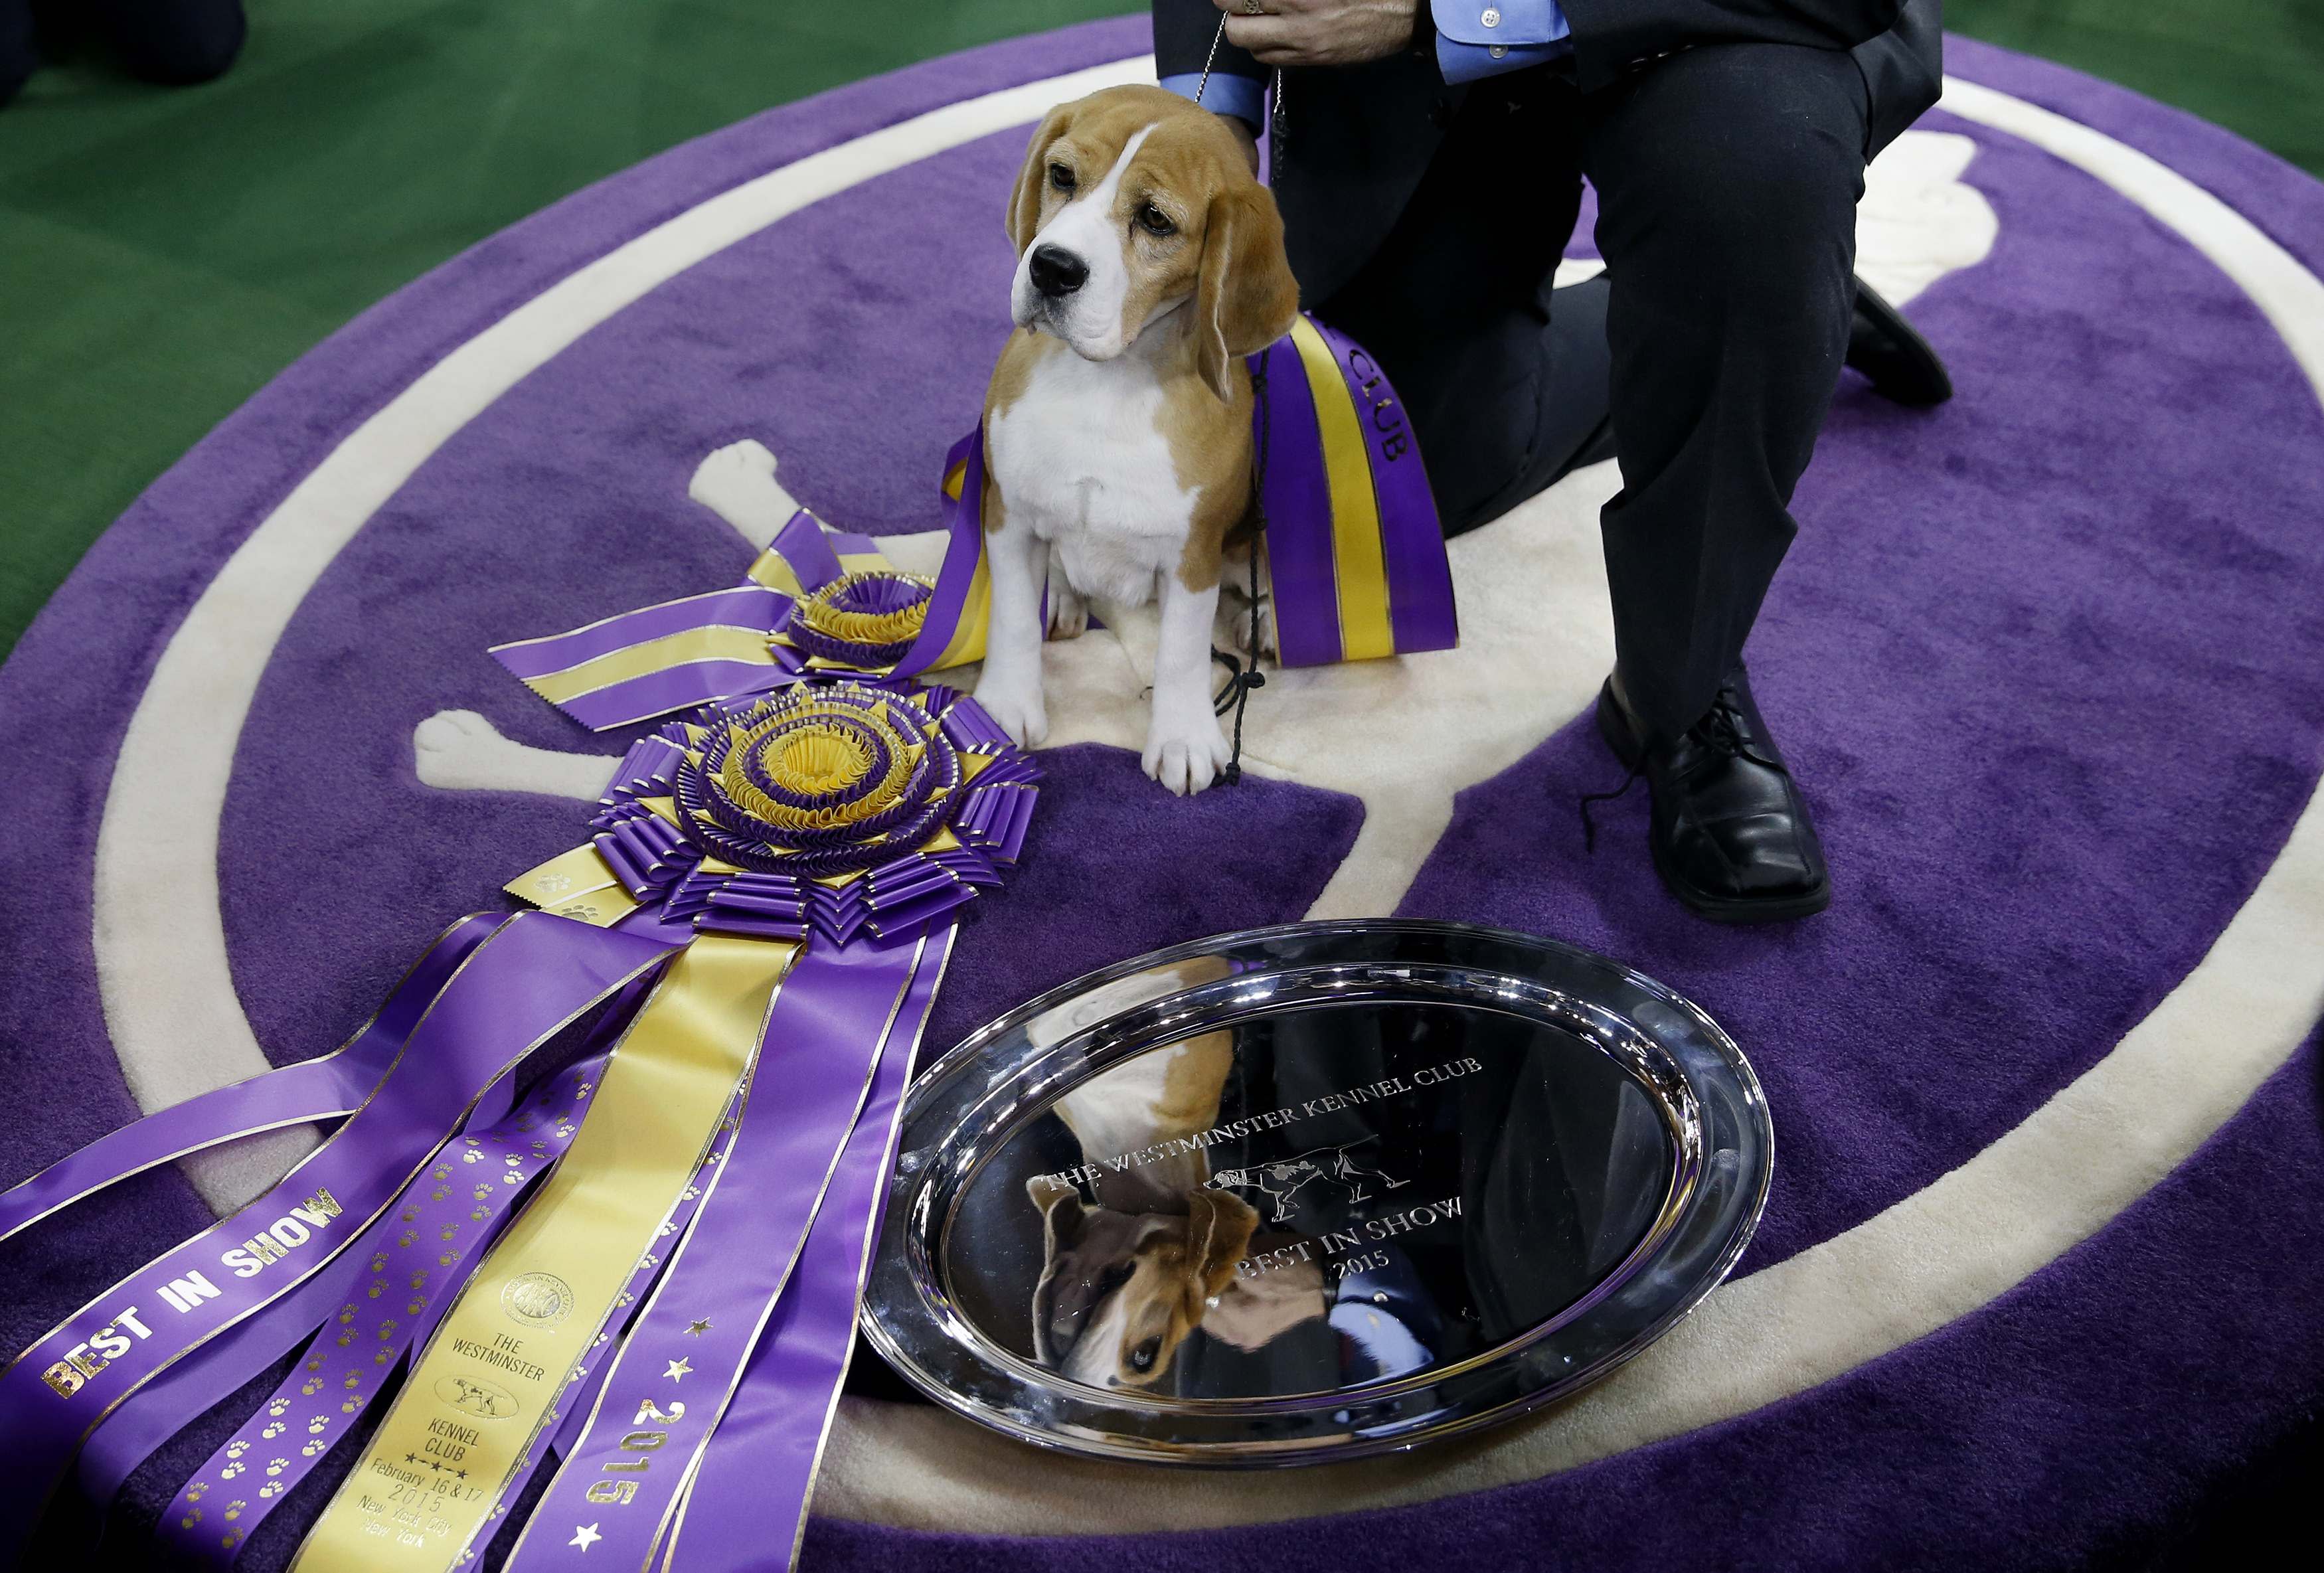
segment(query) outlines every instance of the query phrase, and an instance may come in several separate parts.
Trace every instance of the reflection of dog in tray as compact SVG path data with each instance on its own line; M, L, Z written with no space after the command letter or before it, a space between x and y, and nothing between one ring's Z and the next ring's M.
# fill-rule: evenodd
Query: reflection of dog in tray
M1054 1110L1075 1137L1093 1196L1057 1175L1038 1175L1026 1183L1028 1196L1044 1219L1044 1265L1032 1299L1033 1346L1039 1363L1093 1386L1152 1388L1169 1372L1174 1353L1198 1329L1240 1349L1258 1349L1286 1329L1326 1311L1320 1272L1312 1263L1253 1276L1238 1274L1261 1222L1258 1210L1231 1191L1213 1188L1207 1154L1200 1145L1115 1166L1112 1162L1209 1129L1218 1122L1222 1092L1233 1063L1232 1035L1223 1029L1139 1055L1061 1099ZM1121 980L1030 1026L1035 1042L1055 1043L1117 1011L1226 975L1218 958L1202 958Z

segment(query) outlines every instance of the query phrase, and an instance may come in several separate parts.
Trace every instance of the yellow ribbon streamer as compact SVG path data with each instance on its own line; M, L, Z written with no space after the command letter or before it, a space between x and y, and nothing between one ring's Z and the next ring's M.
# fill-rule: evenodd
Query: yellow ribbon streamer
M728 625L709 625L667 635L614 650L561 670L526 679L527 685L549 703L562 704L612 685L685 665L710 661L729 661L764 666L775 665L767 633L761 630Z
M798 947L764 941L702 934L677 957L613 1053L581 1130L539 1196L494 1247L444 1318L372 1443L300 1549L292 1573L442 1573L456 1566L497 1514L513 1475L542 1439L556 1402L591 1348L701 1162L755 1053L774 992Z

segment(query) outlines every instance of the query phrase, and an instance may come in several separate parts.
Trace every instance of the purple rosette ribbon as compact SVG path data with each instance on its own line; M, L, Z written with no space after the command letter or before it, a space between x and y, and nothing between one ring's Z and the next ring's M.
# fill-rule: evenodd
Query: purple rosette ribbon
M971 699L899 676L981 655L984 591L973 517L982 478L971 452L951 476L955 551L935 582L895 573L863 538L832 535L801 514L743 585L495 652L544 696L598 724L695 705L633 742L576 849L511 882L510 891L549 912L454 924L342 1050L148 1116L0 1196L0 1233L15 1230L140 1169L254 1130L344 1116L344 1124L266 1196L123 1280L0 1370L0 1418L16 1469L0 1476L0 1548L19 1549L68 1469L101 1501L176 1430L293 1349L291 1372L178 1493L161 1532L182 1556L221 1569L401 1371L410 1375L355 1476L419 1480L426 1513L456 1498L495 1517L552 1458L562 1462L521 1566L611 1539L640 1561L772 1500L794 1540L844 1367L901 1095L964 905L1003 883L1022 851L1039 774ZM740 1079L710 1143L663 1144L646 1184L678 1195L639 1257L595 1265L597 1333L530 1377L523 1446L472 1480L456 1443L387 1461L369 1456L440 1403L480 1416L512 1397L498 1381L460 1382L435 1351L485 1307L505 1306L512 1326L553 1327L572 1306L561 1278L532 1269L477 1298L499 1256L529 1252L625 1140L600 1101L579 1109L595 1079L653 1087L654 1065L726 1066ZM426 1531L388 1533L379 1567L431 1568L465 1537L361 1501L356 1514ZM731 991L754 975L772 1001L743 1016ZM696 1072L691 1107L715 1119L719 1086Z

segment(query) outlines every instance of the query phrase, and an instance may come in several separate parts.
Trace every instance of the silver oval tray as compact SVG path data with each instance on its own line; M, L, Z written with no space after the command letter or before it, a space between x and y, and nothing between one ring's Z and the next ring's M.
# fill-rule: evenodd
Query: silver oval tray
M1396 1449L1511 1417L1600 1378L1669 1329L1720 1282L1743 1251L1765 1202L1773 1134L1761 1089L1742 1053L1702 1011L1661 985L1596 954L1521 934L1395 919L1286 925L1198 940L1086 976L989 1024L919 1076L906 1097L897 1174L861 1320L873 1346L934 1401L1026 1441L1078 1453L1158 1463L1242 1467L1302 1464Z

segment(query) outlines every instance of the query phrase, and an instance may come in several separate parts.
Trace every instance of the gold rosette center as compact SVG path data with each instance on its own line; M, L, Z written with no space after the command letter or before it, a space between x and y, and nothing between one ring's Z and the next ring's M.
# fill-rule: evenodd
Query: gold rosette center
M895 805L908 788L925 746L910 742L889 720L884 705L871 710L808 702L745 729L736 729L717 777L720 790L733 805L753 818L787 830L811 830L846 826L871 818ZM853 787L871 773L881 752L886 755L886 768L876 785L843 804L790 804L770 796L752 780L745 761L755 759L769 779L783 789L807 797L822 797ZM868 730L878 741L868 741L858 729Z
M835 604L858 585L874 579L899 580L934 589L934 581L918 575L852 573L844 575L799 598L793 614L812 630L832 639L855 644L881 646L910 641L924 630L931 600L926 596L898 609L883 612L850 611Z
M779 737L763 746L761 765L770 777L788 789L804 794L819 796L844 789L860 781L872 767L872 754L858 738L820 729Z

